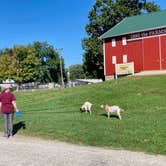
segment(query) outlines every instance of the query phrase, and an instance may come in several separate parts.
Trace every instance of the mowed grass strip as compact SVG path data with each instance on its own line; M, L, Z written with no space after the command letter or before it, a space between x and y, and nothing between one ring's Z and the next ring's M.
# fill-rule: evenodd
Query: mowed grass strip
M158 154L166 154L166 75L161 76L131 77L95 84L87 85L77 87L58 90L39 90L31 92L30 91L24 92L15 92L19 108L22 113L22 117L19 119L15 117L15 124L20 124L16 126L19 134L41 137L49 139L56 139L73 143L96 146L131 150L136 151L141 151ZM117 117L113 116L109 119L107 119L107 115L99 106L104 103L108 103L110 105L118 105L125 110L122 113L122 120L117 119ZM91 116L88 114L79 112L80 107L84 101L89 101L93 103ZM22 123L25 124L24 128L20 127ZM3 130L2 125L1 126L1 130ZM1 125L2 123L2 117L1 119Z

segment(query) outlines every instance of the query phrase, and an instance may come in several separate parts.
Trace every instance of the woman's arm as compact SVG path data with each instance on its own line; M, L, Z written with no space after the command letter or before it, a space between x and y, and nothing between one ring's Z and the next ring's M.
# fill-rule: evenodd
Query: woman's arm
M2 103L0 101L0 113L1 111Z
M18 108L17 107L16 101L14 100L13 99L12 103L17 113L18 112L19 112Z

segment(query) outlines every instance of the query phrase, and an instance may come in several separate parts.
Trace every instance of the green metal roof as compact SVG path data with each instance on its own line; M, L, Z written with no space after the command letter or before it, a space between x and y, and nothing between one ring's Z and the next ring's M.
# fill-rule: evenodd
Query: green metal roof
M101 36L100 38L103 39L111 37L125 35L125 34L129 34L137 32L145 31L150 30L161 28L162 28L166 27L166 10L162 10L162 11L147 13L149 14L143 14L135 16L127 17L125 18L119 23L102 35Z

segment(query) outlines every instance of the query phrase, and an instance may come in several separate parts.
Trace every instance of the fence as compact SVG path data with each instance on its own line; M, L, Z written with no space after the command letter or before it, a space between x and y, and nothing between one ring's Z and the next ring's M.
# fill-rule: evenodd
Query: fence
M57 83L39 83L34 82L30 83L27 83L19 85L15 83L4 83L0 84L0 89L3 89L4 86L8 84L9 85L10 85L13 90L28 90L43 89L59 89L63 88L63 86ZM70 82L70 84L68 83L65 84L65 87L73 87L78 86L81 84L77 82Z

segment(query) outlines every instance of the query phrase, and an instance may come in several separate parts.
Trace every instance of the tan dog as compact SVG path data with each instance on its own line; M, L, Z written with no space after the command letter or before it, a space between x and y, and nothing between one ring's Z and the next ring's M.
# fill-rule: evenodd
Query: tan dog
M92 103L91 103L87 101L80 107L80 111L83 112L85 111L86 113L89 112L91 116L91 111Z
M116 113L121 121L121 118L122 120L120 113L120 112L124 110L122 109L118 106L114 105L112 106L106 105L108 104L104 104L100 106L102 107L100 108L102 108L107 112L108 120L110 117L111 112L112 113Z

